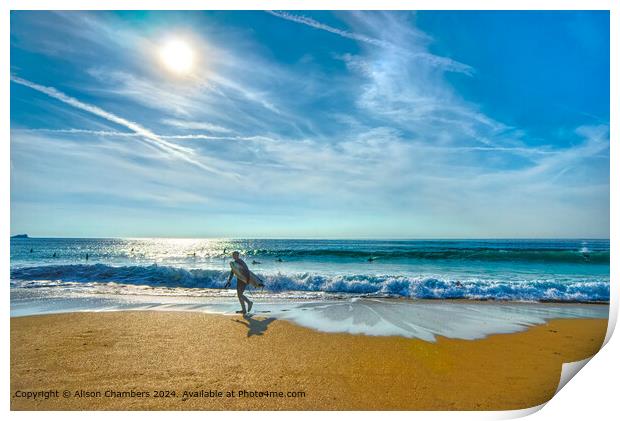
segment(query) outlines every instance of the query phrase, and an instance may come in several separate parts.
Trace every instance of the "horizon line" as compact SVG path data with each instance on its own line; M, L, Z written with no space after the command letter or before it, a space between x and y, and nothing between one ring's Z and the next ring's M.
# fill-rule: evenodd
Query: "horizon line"
M345 240L380 241L447 241L470 240L573 240L605 240L610 241L610 237L215 237L185 237L163 236L159 237L155 236L105 236L101 237L97 236L86 236L82 237L70 236L33 236L26 234L28 239L112 239L135 240L163 239L174 240ZM17 235L25 235L23 234L12 234L9 239L13 239Z

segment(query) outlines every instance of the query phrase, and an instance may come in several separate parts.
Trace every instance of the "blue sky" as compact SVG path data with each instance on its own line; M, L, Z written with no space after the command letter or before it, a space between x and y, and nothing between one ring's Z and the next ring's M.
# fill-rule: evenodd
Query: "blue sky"
M11 12L11 232L42 236L404 238L609 237L609 16L607 12L256 12ZM171 72L159 58L163 46L172 39L182 41L194 55L194 66L182 75Z

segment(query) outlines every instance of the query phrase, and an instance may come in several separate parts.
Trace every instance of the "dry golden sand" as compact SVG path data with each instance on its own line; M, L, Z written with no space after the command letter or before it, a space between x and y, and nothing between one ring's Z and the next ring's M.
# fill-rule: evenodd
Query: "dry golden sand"
M11 318L11 406L13 410L36 409L423 409L459 409L464 410L525 408L543 403L552 397L559 380L562 363L584 359L598 351L605 337L607 319L557 319L520 333L495 335L475 341L440 338L434 343L402 338L322 333L286 322L259 318L248 320L238 317L182 312L111 312L107 313L81 313ZM303 398L191 398L184 401L180 396L184 390L236 390L305 391ZM62 390L131 391L150 391L150 398L62 398ZM15 397L17 391L36 391L48 389L59 390L59 398L30 400ZM154 390L176 390L177 397L153 398Z

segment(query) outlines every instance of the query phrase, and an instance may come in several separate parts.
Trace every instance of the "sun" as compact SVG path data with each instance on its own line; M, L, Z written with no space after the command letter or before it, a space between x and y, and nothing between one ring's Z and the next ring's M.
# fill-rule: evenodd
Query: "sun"
M170 71L178 75L183 75L191 72L195 63L195 56L194 51L188 43L181 39L170 39L161 46L159 50L159 58L162 64Z

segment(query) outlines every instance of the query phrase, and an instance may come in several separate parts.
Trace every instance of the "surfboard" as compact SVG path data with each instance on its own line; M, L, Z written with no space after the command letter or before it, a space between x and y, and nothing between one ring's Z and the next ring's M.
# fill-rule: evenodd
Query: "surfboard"
M255 287L263 287L264 285L261 279L255 274L251 271L249 271L250 276L248 280L244 275L241 266L237 262L233 261L229 263L234 274L237 278L237 280Z

